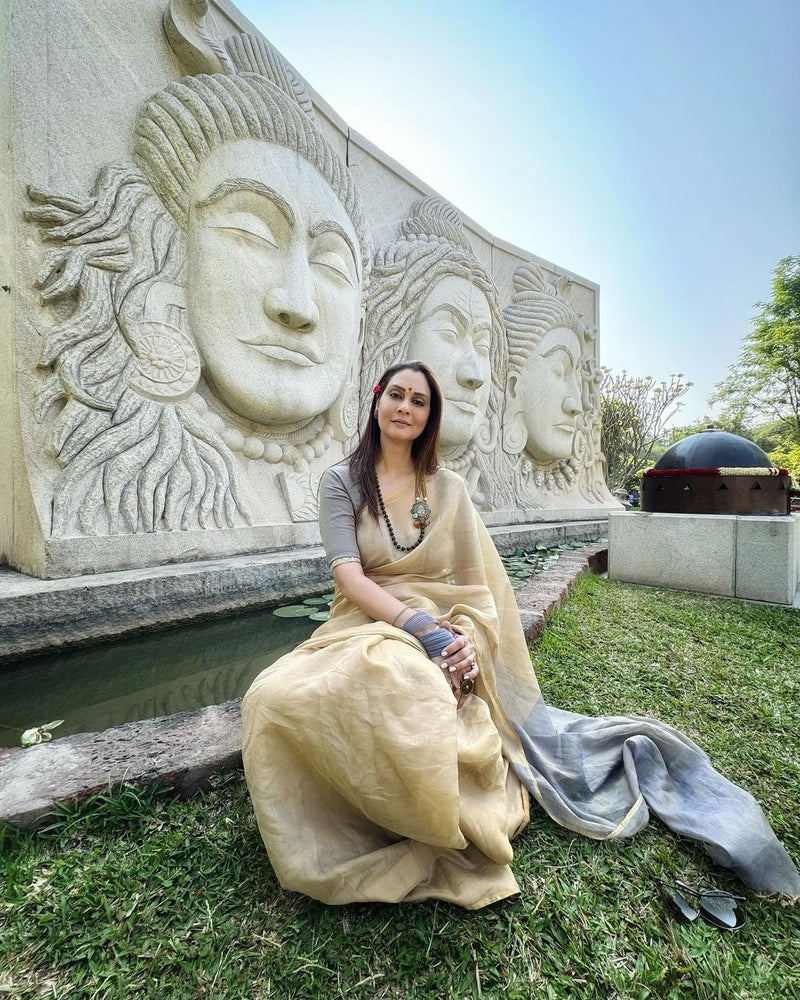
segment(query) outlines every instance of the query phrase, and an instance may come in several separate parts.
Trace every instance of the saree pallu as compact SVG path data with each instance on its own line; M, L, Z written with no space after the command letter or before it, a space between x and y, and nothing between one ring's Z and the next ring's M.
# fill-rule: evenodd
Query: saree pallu
M522 630L514 594L496 550L458 475L441 469L427 483L433 517L422 544L405 554L392 547L384 525L362 511L356 523L364 573L410 607L426 610L473 640L481 670L472 693L459 711L447 681L414 637L384 622L373 621L337 591L328 620L309 639L257 676L242 702L244 770L262 837L281 885L328 903L440 899L476 909L520 891L511 869L511 839L528 823L529 795L560 825L596 839L629 836L647 824L651 810L676 832L702 840L714 861L730 867L753 889L800 896L800 876L752 797L714 771L701 748L671 726L646 718L588 718L548 707L541 697ZM411 483L384 499L400 540L414 497Z

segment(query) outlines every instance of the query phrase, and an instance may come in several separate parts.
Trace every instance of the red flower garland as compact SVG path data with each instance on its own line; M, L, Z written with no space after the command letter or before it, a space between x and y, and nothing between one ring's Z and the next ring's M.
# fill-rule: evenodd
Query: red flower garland
M693 476L714 475L720 475L719 468L695 468L673 469L660 469L650 468L643 473L645 477ZM784 476L788 475L788 470L780 468L769 474L773 475ZM752 475L757 475L764 474L760 471L754 470Z

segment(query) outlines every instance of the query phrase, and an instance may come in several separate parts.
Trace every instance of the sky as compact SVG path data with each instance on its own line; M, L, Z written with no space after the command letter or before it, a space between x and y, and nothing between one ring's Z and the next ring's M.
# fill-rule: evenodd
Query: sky
M715 410L706 402L751 330L755 303L770 298L773 269L781 257L800 253L800 1L791 0L388 0L237 0L237 6L347 123L495 235L600 285L600 362L610 368L663 379L678 371L694 383L674 424L685 424Z

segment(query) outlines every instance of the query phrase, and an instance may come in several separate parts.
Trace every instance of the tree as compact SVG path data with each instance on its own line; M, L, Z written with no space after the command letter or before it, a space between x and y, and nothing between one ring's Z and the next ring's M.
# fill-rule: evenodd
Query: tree
M723 403L727 417L737 418L745 425L750 425L756 416L780 420L789 426L791 443L800 444L800 256L788 256L780 260L773 273L772 300L767 303L756 303L758 313L753 321L754 328L744 339L737 362L729 368L729 375L717 385L711 403Z
M601 386L601 446L607 462L607 481L610 490L633 488L642 470L647 466L655 445L664 434L668 422L682 405L677 401L691 388L692 382L684 382L682 373L671 375L669 381L658 382L651 376L636 378L625 371L615 375L610 369L604 368Z
M778 449L769 453L769 458L777 468L784 468L791 474L795 488L800 486L800 445L794 445L793 447Z

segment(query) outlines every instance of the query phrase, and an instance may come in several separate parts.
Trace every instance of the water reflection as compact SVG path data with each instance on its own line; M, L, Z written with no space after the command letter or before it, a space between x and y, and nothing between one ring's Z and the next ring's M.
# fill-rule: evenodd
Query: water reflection
M54 739L74 733L101 730L127 722L194 709L242 696L255 675L305 638L320 624L307 618L277 618L269 607L218 620L204 621L85 648L21 660L18 664L0 666L0 746L18 746L22 730L63 718L66 722L54 732Z

